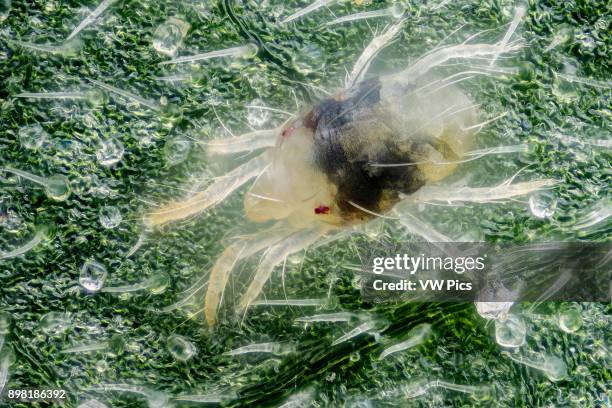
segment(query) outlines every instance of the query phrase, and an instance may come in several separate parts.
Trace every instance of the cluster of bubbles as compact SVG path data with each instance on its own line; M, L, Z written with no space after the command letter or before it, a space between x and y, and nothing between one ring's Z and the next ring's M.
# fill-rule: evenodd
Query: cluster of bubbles
M498 345L507 350L505 355L516 362L539 370L545 374L550 381L560 381L567 378L567 364L560 358L549 354L524 357L519 356L518 350L527 344L528 327L521 315L509 313L513 302L476 302L477 312L487 320L493 320L495 329L495 339ZM555 319L559 328L566 333L576 333L582 326L582 316L579 306L571 306L562 310Z

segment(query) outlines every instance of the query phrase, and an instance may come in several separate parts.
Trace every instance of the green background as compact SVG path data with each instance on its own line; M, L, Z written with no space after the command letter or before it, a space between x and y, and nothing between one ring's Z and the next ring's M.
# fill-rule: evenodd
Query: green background
M608 304L580 304L584 326L575 334L561 332L556 315L568 305L551 303L536 308L534 316L524 316L529 330L525 350L553 354L566 361L570 377L554 384L536 370L512 362L495 342L493 325L478 316L472 304L371 304L361 301L358 276L344 266L358 262L359 249L377 240L415 240L390 220L379 230L354 234L288 262L283 281L277 270L264 290L268 298L325 298L330 301L322 308L253 308L243 321L224 308L220 327L209 329L201 316L202 292L183 309L165 314L154 311L181 299L181 292L204 276L230 237L258 229L242 221L241 192L202 216L149 233L142 247L131 258L125 256L145 230L141 219L155 204L184 197L189 189L233 167L238 161L208 158L199 141L225 135L221 122L235 133L248 130L246 105L258 98L270 107L295 112L342 88L344 76L376 32L380 33L390 18L327 26L322 25L336 16L389 6L377 0L365 5L343 2L324 8L292 24L279 25L277 21L306 3L290 1L147 1L119 0L79 36L84 46L72 57L29 50L11 43L10 39L42 44L60 43L97 3L74 1L13 1L7 18L0 23L0 167L11 166L44 176L63 174L70 179L73 193L65 203L49 200L40 187L4 172L0 182L0 248L5 252L28 241L40 226L49 226L52 237L21 257L0 260L0 309L12 317L6 341L14 356L6 389L30 387L67 389L71 407L92 396L114 407L147 407L145 399L129 394L87 392L88 388L101 383L131 383L162 391L168 395L223 393L229 406L278 406L297 393L306 392L302 406L370 406L430 406L578 406L610 406L610 309ZM553 178L560 182L553 190L558 206L551 220L534 218L524 197L511 203L425 208L418 215L449 235L477 240L527 242L558 240L610 241L609 219L584 230L574 227L610 197L610 149L588 145L588 140L610 140L610 4L606 1L530 2L527 14L517 31L526 46L519 52L499 60L497 65L520 69L518 74L479 78L459 85L480 105L482 119L508 113L478 134L479 148L526 143L531 150L521 155L489 156L461 168L453 178L469 177L470 185L495 185L523 168L522 179ZM479 41L492 43L502 37L516 7L512 1L460 1L432 10L437 3L410 2L402 34L373 62L372 73L394 72L405 67L457 29L444 43L453 45L482 30ZM172 15L192 25L178 54L185 55L255 42L263 45L253 59L214 59L196 64L158 66L166 57L152 49L152 33ZM84 89L88 79L98 79L157 103L164 97L168 103L159 113L112 95L103 105L12 98L16 93ZM139 282L162 273L171 280L165 293L87 294L77 285L81 266L90 258L104 264L109 273L107 286ZM438 388L417 399L379 398L382 391L390 392L421 378L440 379L463 385L492 385L496 391L490 399L480 402L468 395ZM295 325L295 317L334 311L361 312L380 326L380 337L365 334L335 347L330 343L353 327L349 323ZM297 352L279 357L229 358L221 354L244 345L271 341L294 343ZM405 339L411 328L422 322L432 323L434 334L425 345L376 361L383 348ZM126 150L121 162L111 167L100 166L95 156L101 142L109 138L120 139ZM197 355L186 363L174 360L165 344L171 334L185 335L198 349ZM37 149L27 149L19 139L19 128L39 122L49 135ZM228 305L243 291L257 259L243 265L232 280L224 299ZM112 347L106 351L61 355L62 348L111 339ZM46 332L40 319L49 312L69 313L66 326L55 334ZM123 220L117 228L105 229L100 225L99 214L104 205L118 208ZM190 141L190 155L181 163L171 163L171 141ZM190 74L189 81L159 81L158 77L177 73ZM559 74L600 81L595 86L564 80ZM280 124L285 116L273 113L264 128ZM8 403L5 397L0 406L31 407L46 404ZM456 72L461 68L444 66L439 72ZM530 305L515 305L517 314Z

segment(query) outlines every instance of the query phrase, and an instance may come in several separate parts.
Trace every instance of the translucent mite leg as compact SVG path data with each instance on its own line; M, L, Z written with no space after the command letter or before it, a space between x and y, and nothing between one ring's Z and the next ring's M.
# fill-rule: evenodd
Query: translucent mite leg
M458 202L472 202L479 203L494 202L509 199L513 197L529 194L547 187L550 187L557 183L555 180L547 179L537 180L529 182L522 182L511 184L511 179L497 186L473 188L467 187L454 188L434 186L427 186L410 196L409 200L415 202L443 202L447 203Z
M443 48L424 56L411 66L402 72L394 76L401 82L409 82L421 76L426 73L432 68L440 65L451 59L459 58L460 59L466 59L483 56L493 56L493 62L501 54L519 49L521 45L513 44L509 44L507 41L516 28L520 19L521 13L517 11L518 20L516 16L505 36L499 43L493 44L462 44Z
M150 213L147 218L148 223L152 225L160 225L169 222L179 220L203 211L210 207L215 205L222 201L230 194L247 182L251 179L257 177L265 168L268 161L265 153L254 158L223 176L218 179L205 190L184 201L171 203L155 212Z
M432 68L440 65L451 59L467 59L481 56L492 55L497 55L519 49L519 46L510 44L505 45L497 44L462 44L460 45L450 46L425 56L410 67L400 73L395 75L399 82L410 82L430 71Z
M267 247L275 244L292 233L292 230L281 224L278 224L273 227L229 245L218 258L211 271L205 300L204 313L209 326L215 326L217 319L217 311L221 301L225 287L235 263L260 251Z
M452 239L437 231L430 225L418 219L407 211L402 211L397 208L395 212L399 217L399 222L405 229L411 233L422 237L428 242L440 243L445 242L453 242Z
M512 21L506 33L500 43L500 47L504 47L508 42L512 36L526 12L526 8L524 6L520 6L515 9L515 13ZM490 67L494 65L498 55L494 55L490 63Z
M393 25L380 35L376 36L364 50L355 64L351 72L347 77L345 83L345 88L347 89L360 82L367 71L372 60L382 49L386 47L397 34L403 26L404 20L403 20Z
M234 137L217 139L202 143L201 144L206 146L209 153L214 154L229 154L255 150L274 146L278 136L282 131L280 127L275 129L258 130Z
M264 285L270 277L275 266L279 264L288 256L294 253L302 250L314 243L329 230L320 226L319 228L309 229L298 232L270 248L263 258L258 267L252 282L243 296L239 304L239 310L245 311L248 307L259 295Z
M325 6L336 2L336 0L317 0L309 5L295 12L289 16L280 21L280 24L285 24L298 19Z

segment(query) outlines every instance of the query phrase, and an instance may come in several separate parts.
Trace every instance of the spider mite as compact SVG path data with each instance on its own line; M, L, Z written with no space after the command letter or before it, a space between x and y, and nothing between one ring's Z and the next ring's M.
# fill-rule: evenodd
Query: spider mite
M478 105L454 84L459 80L476 75L489 75L491 70L474 68L443 78L436 77L432 69L450 60L487 58L494 61L499 55L512 52L520 48L517 42L509 42L517 24L512 24L503 39L493 44L464 44L441 47L430 52L402 71L389 75L363 79L373 58L400 31L403 22L399 22L375 38L365 50L348 76L345 88L333 97L326 99L275 129L257 131L234 137L214 140L208 143L209 154L226 154L262 150L260 154L221 177L201 192L186 200L172 203L149 214L147 220L153 226L186 218L221 202L234 191L249 181L255 179L244 198L244 210L248 219L256 223L275 221L272 226L230 243L218 258L210 273L204 311L209 324L214 326L225 287L233 267L239 261L264 251L253 279L239 301L239 310L244 311L258 297L274 268L288 256L314 244L327 243L373 218L393 211L404 227L430 241L449 240L406 212L401 203L413 201L439 201L449 197L451 201L495 202L532 192L552 184L551 179L512 183L512 179L491 188L440 187L440 182L455 170L466 157L474 158L473 134L491 120L478 123Z

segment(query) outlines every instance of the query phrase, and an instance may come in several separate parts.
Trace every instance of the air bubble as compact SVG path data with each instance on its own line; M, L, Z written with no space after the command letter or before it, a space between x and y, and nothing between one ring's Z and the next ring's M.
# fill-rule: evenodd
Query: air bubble
M158 52L166 55L173 56L181 45L183 37L185 36L189 29L190 25L182 20L175 18L170 18L156 29L153 35L153 40L152 44L154 49Z
M164 292L170 284L170 280L169 276L165 273L160 273L148 279L148 289L151 294L160 294Z
M102 90L96 88L92 88L83 92L84 98L87 103L91 106L96 106L104 104L108 102L109 97L107 93Z
M189 154L191 147L191 142L184 140L174 139L167 142L165 146L165 151L166 159L171 165L175 165L180 163L186 160Z
M173 357L174 358L179 361L186 361L190 359L195 355L197 351L195 346L186 338L182 336L176 335L171 335L167 341L167 346L168 350Z
M402 17L406 11L406 5L399 1L395 3L389 8L390 13L392 17L398 19Z
M575 308L571 308L560 313L559 318L559 325L562 330L567 333L573 333L577 331L581 328L582 324L582 317L579 309Z
M31 125L24 126L19 129L18 136L20 143L24 148L32 150L36 150L42 147L48 137L48 133L44 130L40 124L33 124Z
M64 176L58 175L48 177L46 180L45 190L48 197L53 199L57 201L64 201L69 197L71 192L68 179Z
M63 333L69 328L72 323L72 319L69 313L57 312L49 312L42 317L38 327L46 334L52 335L57 334Z
M496 341L501 347L518 348L525 344L527 329L523 319L515 315L510 315L504 320L495 320L495 327Z
M256 98L250 102L247 106L247 120L250 125L256 128L263 126L270 118L270 112L266 109L266 105L260 99Z
M89 260L82 266L79 278L79 284L85 289L90 292L97 292L103 287L108 274L106 268L101 264L93 260Z
M294 255L290 255L287 259L287 263L293 265L299 265L303 262L304 256L303 254L292 254Z
M107 371L109 367L109 366L106 360L100 360L96 362L95 367L96 371L99 373L103 373Z
M550 192L544 191L530 197L529 202L530 209L532 213L535 217L543 219L552 217L557 207L557 200L555 196Z
M104 166L111 166L119 162L123 158L124 152L124 147L122 142L117 139L113 138L101 142L100 146L96 152L96 156L99 163Z
M112 229L118 226L122 222L122 217L121 213L117 207L111 206L104 206L99 213L99 219L100 223L104 228L108 229Z

